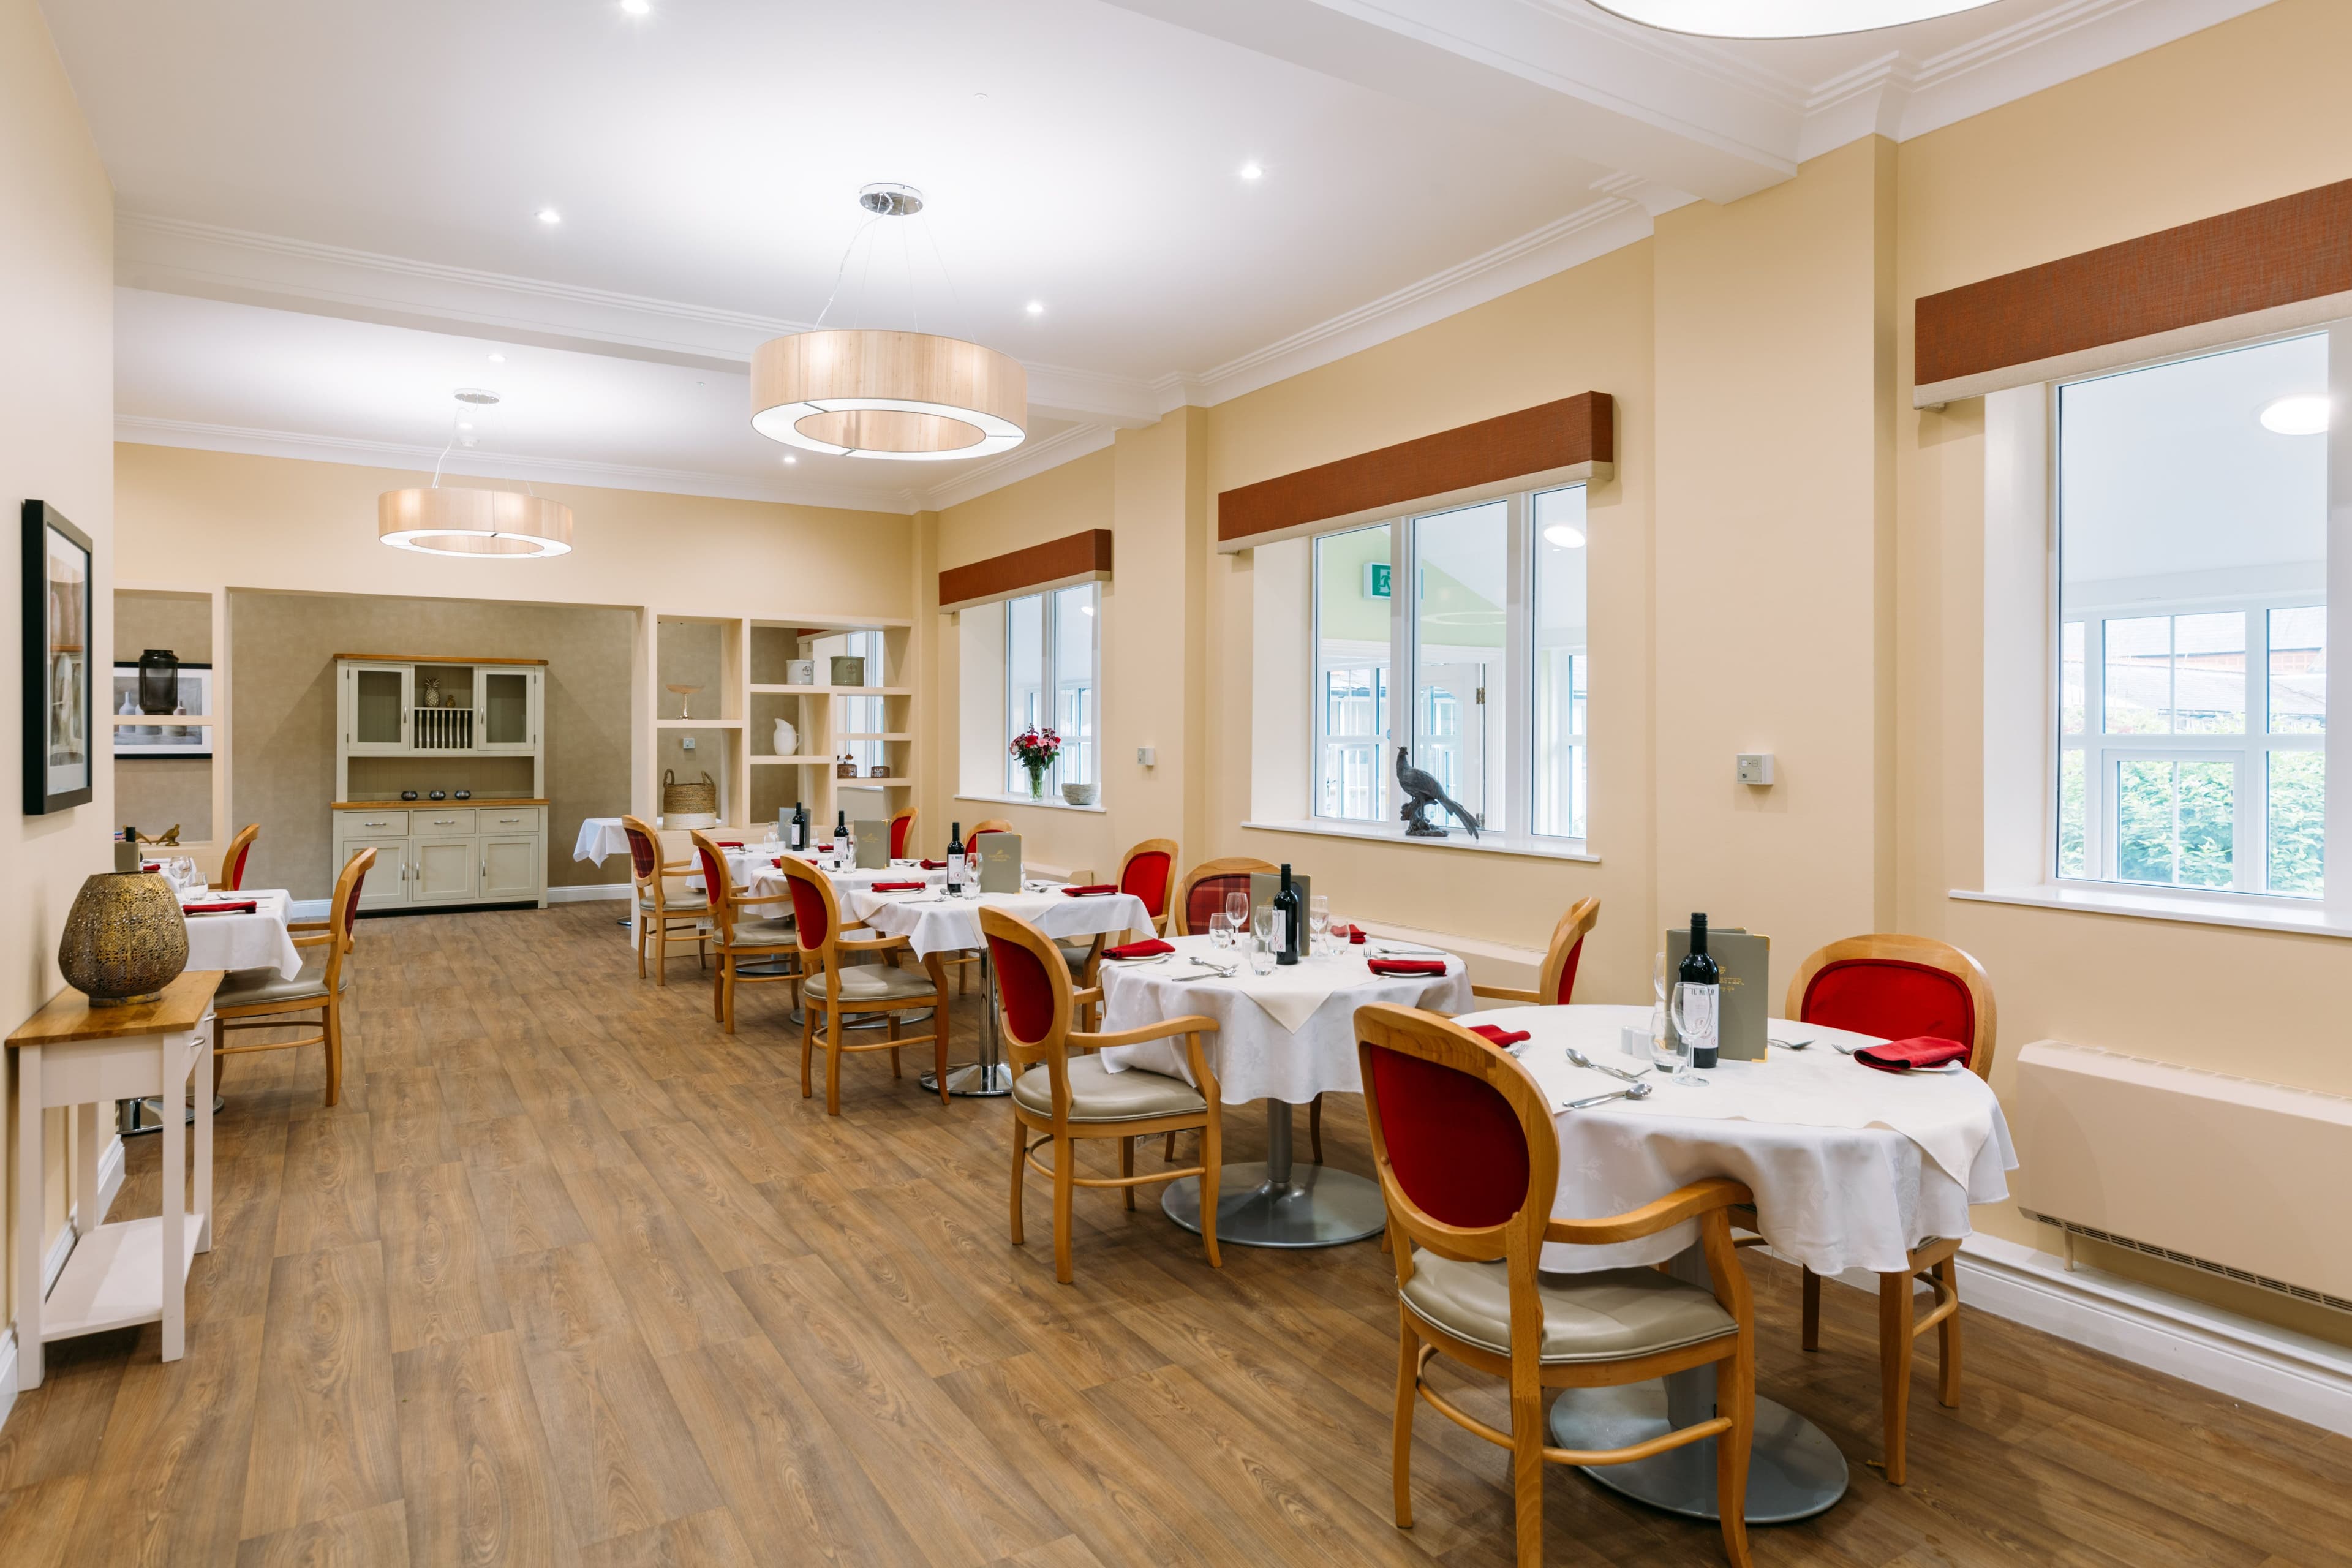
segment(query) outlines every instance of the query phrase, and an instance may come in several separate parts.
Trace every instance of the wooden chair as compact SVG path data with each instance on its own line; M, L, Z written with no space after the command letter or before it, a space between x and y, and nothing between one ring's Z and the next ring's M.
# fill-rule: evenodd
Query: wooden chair
M910 857L913 829L919 814L915 807L908 806L893 814L889 823L888 855L891 859L906 858Z
M966 842L983 834L996 832L1009 833L1014 831L1013 825L1008 819L985 819L975 825L966 837Z
M1726 1178L1695 1182L1640 1208L1603 1219L1552 1219L1559 1157L1556 1128L1543 1090L1517 1061L1438 1014L1373 1004L1356 1011L1356 1030L1376 1168L1388 1207L1400 1300L1400 1354L1393 1417L1392 1479L1396 1523L1411 1529L1410 1458L1416 1395L1467 1431L1512 1452L1517 1563L1535 1568L1542 1563L1542 1465L1547 1461L1584 1466L1626 1462L1714 1436L1723 1545L1735 1568L1751 1563L1743 1512L1755 1407L1753 1314L1748 1286L1730 1236L1730 1209L1751 1199L1747 1187ZM1618 1386L1711 1363L1717 1364L1717 1415L1626 1448L1582 1452L1547 1446L1544 1388ZM1648 1267L1539 1276L1544 1244L1605 1245L1649 1236L1696 1218L1712 1290ZM1507 1380L1511 1426L1502 1431L1466 1413L1423 1381L1426 1363L1441 1352L1464 1366Z
M893 1079L902 1077L900 1047L929 1043L933 1046L935 1083L941 1105L949 1105L948 1068L950 1007L945 973L938 953L925 958L923 977L897 966L895 962L854 966L845 961L852 954L892 954L911 949L907 940L873 933L874 941L845 942L848 932L871 930L860 922L845 922L831 882L822 872L796 858L785 858L782 868L793 907L803 975L800 987L804 1016L801 1061L801 1086L804 1099L812 1095L812 1050L822 1047L826 1056L827 1114L840 1114L840 1069L843 1055L889 1050ZM845 1016L878 1012L888 1016L886 1038L854 1044L843 1036ZM902 1037L899 1014L932 1007L930 1033ZM822 1035L816 1026L820 1010L826 1020Z
M378 852L367 847L353 853L339 875L327 920L289 922L297 949L323 949L318 961L306 958L298 975L290 981L268 967L230 972L214 996L217 1026L214 1088L218 1092L224 1058L228 1055L319 1045L325 1047L326 1077L323 1104L331 1108L339 1102L342 1068L342 1001L351 981L348 961L354 945L355 920L363 880ZM299 1027L309 1020L290 1020L286 1015L318 1013L319 1031L289 1040L233 1046L223 1043L231 1030Z
M1473 996L1541 1005L1566 1005L1570 1004L1585 937L1597 926L1600 899L1590 897L1577 900L1559 920L1551 934L1538 987L1532 990L1473 984Z
M708 968L708 920L710 909L707 897L688 891L669 892L667 882L688 872L695 863L693 855L670 862L661 861L659 837L648 825L631 815L621 818L630 849L637 913L634 938L641 979L646 976L646 950L649 940L654 949L654 973L657 985L666 985L667 945L681 921L695 938L698 968Z
M1156 838L1144 840L1129 848L1122 859L1117 882L1121 891L1134 895L1144 904L1152 920L1151 933L1163 938L1169 931L1173 902L1170 896L1179 847L1174 839Z
M1122 1188L1126 1208L1133 1212L1138 1185L1200 1175L1202 1246L1212 1267L1222 1268L1215 1222L1222 1152L1221 1112L1216 1080L1202 1048L1201 1037L1217 1026L1206 1016L1184 1016L1116 1033L1084 1033L1074 1028L1076 1008L1099 995L1075 988L1057 945L1033 925L985 905L979 915L996 975L1003 1035L1008 1053L1022 1071L1011 1092L1014 1135L1011 1185L1011 1241L1024 1245L1024 1169L1032 1167L1054 1183L1055 1269L1058 1282L1071 1284L1072 1201L1076 1187ZM1182 1034L1194 1082L1135 1068L1110 1074L1092 1052ZM1202 1131L1202 1163L1139 1175L1134 1169L1137 1137L1190 1129ZM1118 1178L1079 1176L1074 1161L1077 1140L1118 1138L1121 1173ZM1035 1151L1052 1145L1052 1166L1035 1162Z
M1897 1039L1927 1035L1969 1045L1970 1070L1988 1079L1995 1052L1996 1008L1984 967L1963 950L1932 939L1881 932L1834 942L1808 956L1790 981L1785 1011L1793 1019ZM1915 1339L1933 1327L1938 1333L1938 1400L1948 1407L1958 1405L1962 1352L1956 1269L1957 1238L1935 1238L1910 1252L1906 1271L1880 1274L1879 1314L1885 1476L1892 1485L1906 1482L1907 1413ZM1801 1343L1807 1352L1819 1350L1821 1279L1808 1268L1802 1275ZM1923 1317L1916 1314L1914 1280L1929 1286L1935 1303Z
M689 835L702 871L718 964L713 978L714 1014L727 1034L736 1033L735 992L740 985L783 982L792 984L796 1005L801 1001L803 974L793 963L798 949L793 920L743 912L792 902L789 892L744 898L734 890L724 850L699 829ZM787 870L803 863L784 856ZM762 966L746 971L745 963Z
M1279 870L1276 865L1251 858L1228 858L1206 861L1187 872L1179 883L1170 911L1177 935L1204 934L1209 929L1211 916L1223 908L1226 895L1233 891L1249 892L1249 876L1254 873L1273 874Z
M945 966L957 972L958 995L968 994L971 971L978 966L981 955L976 950L961 952L941 955ZM975 825L964 839L968 852L977 852L978 847L974 841L982 835L987 833L1013 831L1013 826L1007 819L985 819Z
M216 891L235 892L241 889L241 884L251 846L258 836L258 824L251 824L240 829L231 841L224 856L220 875L213 886Z

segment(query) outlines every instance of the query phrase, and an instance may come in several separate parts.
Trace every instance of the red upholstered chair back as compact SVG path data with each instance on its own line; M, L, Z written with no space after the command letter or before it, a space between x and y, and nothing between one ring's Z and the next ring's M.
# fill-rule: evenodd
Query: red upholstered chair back
M1548 946L1546 970L1549 985L1544 989L1553 1005L1570 1005L1586 935L1597 925L1601 900L1588 896L1573 904L1557 925Z
M365 877L375 858L375 852L372 849L354 857L352 865L348 868L347 888L338 890L342 893L341 917L344 935L347 942L353 933Z
M916 809L910 807L902 810L893 816L889 825L889 857L894 859L908 858L909 841L918 813Z
M1055 1106L1066 1112L1068 1037L1074 1013L1073 986L1068 968L1055 943L1035 927L994 907L982 906L978 914L995 974L1003 1034L1008 1052L1024 1070L1044 1062L1055 1089Z
M1981 966L1965 952L1933 939L1875 933L1832 943L1809 957L1791 982L1787 1012L1799 1020L1895 1039L1924 1036L1954 1040L1969 1047L1969 1066L1981 1077L1989 1076L1994 1047L1994 1012L1991 991Z
M250 848L259 831L257 824L246 826L236 834L224 855L221 870L216 884L216 891L235 891L241 889L243 877Z
M328 996L338 995L341 983L341 969L346 956L355 945L355 923L366 874L373 866L378 853L373 847L356 850L342 868L332 894L329 921L330 941L327 945L325 983Z
M705 885L705 892L713 911L724 918L725 909L732 890L728 863L724 853L714 842L697 830L692 836L692 843Z
M789 855L781 859L793 910L795 934L802 952L814 952L824 951L835 934L835 897L824 874Z
M1391 1218L1417 1244L1453 1257L1482 1261L1520 1252L1531 1275L1557 1182L1558 1140L1542 1092L1520 1064L1439 1015L1386 1005L1360 1007L1355 1016L1362 1079L1377 1166ZM1411 1277L1407 1247L1398 1247L1400 1279Z
M1249 892L1249 878L1253 873L1274 874L1278 868L1270 863L1249 858L1227 858L1202 863L1186 874L1178 889L1173 915L1179 934L1200 934L1208 931L1211 916L1223 908L1226 896L1233 891Z
M1174 873L1176 845L1171 839L1145 840L1130 848L1124 858L1118 884L1121 891L1136 896L1145 906L1157 927L1164 927L1169 910L1168 900Z

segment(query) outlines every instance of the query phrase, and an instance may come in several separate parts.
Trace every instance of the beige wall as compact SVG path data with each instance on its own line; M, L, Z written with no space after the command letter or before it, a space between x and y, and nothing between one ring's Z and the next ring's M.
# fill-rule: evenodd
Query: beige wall
M112 198L107 177L34 0L0 0L0 212L7 215L11 241L0 249L0 343L5 343L6 374L0 376L0 474L10 545L0 566L0 602L7 605L11 632L0 641L0 733L7 749L9 804L0 814L0 858L9 896L0 900L0 1014L11 1030L62 986L53 959L65 916L85 877L112 868L109 844L114 815L112 765L100 753L91 803L45 817L24 816L21 802L21 647L15 631L22 593L16 540L22 500L48 500L96 542L95 649L111 647L114 512L112 474ZM6 1107L0 1207L9 1235L0 1279L14 1303L16 1107ZM47 1235L54 1237L66 1203L64 1114L50 1117Z
M236 680L228 736L236 766L232 780L232 819L262 826L247 865L247 886L287 888L299 899L327 899L335 877L331 803L335 788L338 651L546 659L543 691L551 887L612 880L614 864L600 868L572 859L572 839L583 816L620 815L629 807L631 726L627 700L635 617L629 610L345 594L291 594L234 590L229 598L231 663ZM528 759L440 759L427 780L420 762L400 759L418 787L471 788L483 796L528 787Z

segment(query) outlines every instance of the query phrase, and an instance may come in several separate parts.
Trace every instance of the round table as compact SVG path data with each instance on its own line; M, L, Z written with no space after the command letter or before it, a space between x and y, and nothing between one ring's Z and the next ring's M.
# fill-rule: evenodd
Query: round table
M210 891L195 897L182 896L182 903L255 902L255 912L187 914L188 971L270 969L288 981L298 976L302 960L289 935L290 893L281 889L257 889L228 893Z
M1122 892L1072 897L1052 887L1016 893L965 893L951 897L935 889L919 893L852 892L844 900L852 916L888 936L906 938L918 958L946 952L978 952L981 956L985 1013L980 1060L950 1068L947 1080L950 1095L972 1097L1009 1096L1015 1075L1002 1057L992 971L977 911L992 906L1031 924L1056 942L1150 930L1152 917L1139 897ZM936 1075L924 1074L925 1088L936 1088Z
M1267 1159L1223 1166L1216 1226L1220 1243L1291 1248L1336 1246L1378 1235L1386 1227L1385 1203L1377 1184L1351 1173L1294 1158L1291 1109L1328 1091L1360 1092L1361 1083L1353 1019L1357 1007L1376 1001L1450 1012L1469 1005L1471 990L1461 960L1443 953L1444 974L1382 977L1370 973L1362 946L1255 976L1241 949L1216 950L1206 936L1175 937L1173 955L1129 964L1107 960L1101 967L1105 1032L1115 1032L1193 1013L1213 1017L1219 1030L1203 1040L1224 1104L1267 1102ZM1140 1068L1191 1080L1186 1059L1177 1041L1159 1041L1102 1052L1108 1070ZM1196 1234L1200 1229L1200 1178L1188 1176L1168 1184L1162 1206L1171 1218ZM1232 977L1218 977L1194 960L1234 966Z
M1706 1087L1679 1086L1650 1072L1651 1098L1565 1111L1566 1101L1622 1087L1620 1081L1567 1060L1570 1046L1592 1061L1638 1072L1645 1064L1622 1054L1624 1029L1648 1030L1649 1009L1633 1005L1490 1009L1457 1020L1529 1032L1514 1051L1554 1106L1560 1173L1552 1213L1559 1218L1595 1218L1629 1211L1696 1179L1728 1175L1750 1187L1763 1235L1776 1252L1819 1273L1906 1271L1909 1251L1924 1239L1969 1236L1970 1204L2003 1201L2015 1156L2000 1103L1983 1082L1963 1069L1897 1074L1875 1072L1843 1054L1876 1037L1774 1018L1768 1026L1772 1047L1765 1062L1725 1061L1704 1073ZM1832 1506L1847 1487L1846 1463L1824 1433L1795 1412L1759 1396L1746 1513L1750 1523L1781 1522L1809 1517ZM1556 1445L1587 1450L1627 1447L1714 1414L1713 1365L1642 1384L1560 1393L1549 1420ZM1714 1438L1627 1464L1589 1468L1586 1473L1619 1492L1692 1518L1717 1519ZM1602 1247L1547 1244L1545 1268L1572 1273L1663 1263L1680 1279L1709 1284L1694 1222L1636 1241Z

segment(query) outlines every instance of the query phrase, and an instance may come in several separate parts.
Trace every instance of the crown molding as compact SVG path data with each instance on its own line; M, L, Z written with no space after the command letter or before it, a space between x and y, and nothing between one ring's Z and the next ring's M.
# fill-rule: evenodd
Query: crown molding
M121 286L520 343L743 374L758 343L807 329L805 322L386 255L150 214L123 211L116 218L116 280ZM1031 407L1045 416L1084 423L1149 424L1160 416L1150 388L1140 381L1067 367L1027 363Z
M879 493L783 479L769 482L722 473L515 456L460 448L446 453L434 447L151 417L118 416L114 425L117 442L431 473L437 462L445 478L453 475L900 514L916 510L917 495L911 489Z
M921 509L940 511L1113 445L1118 431L1113 427L1099 426L1074 426L1051 437L1024 444L953 479L933 487L920 494Z

